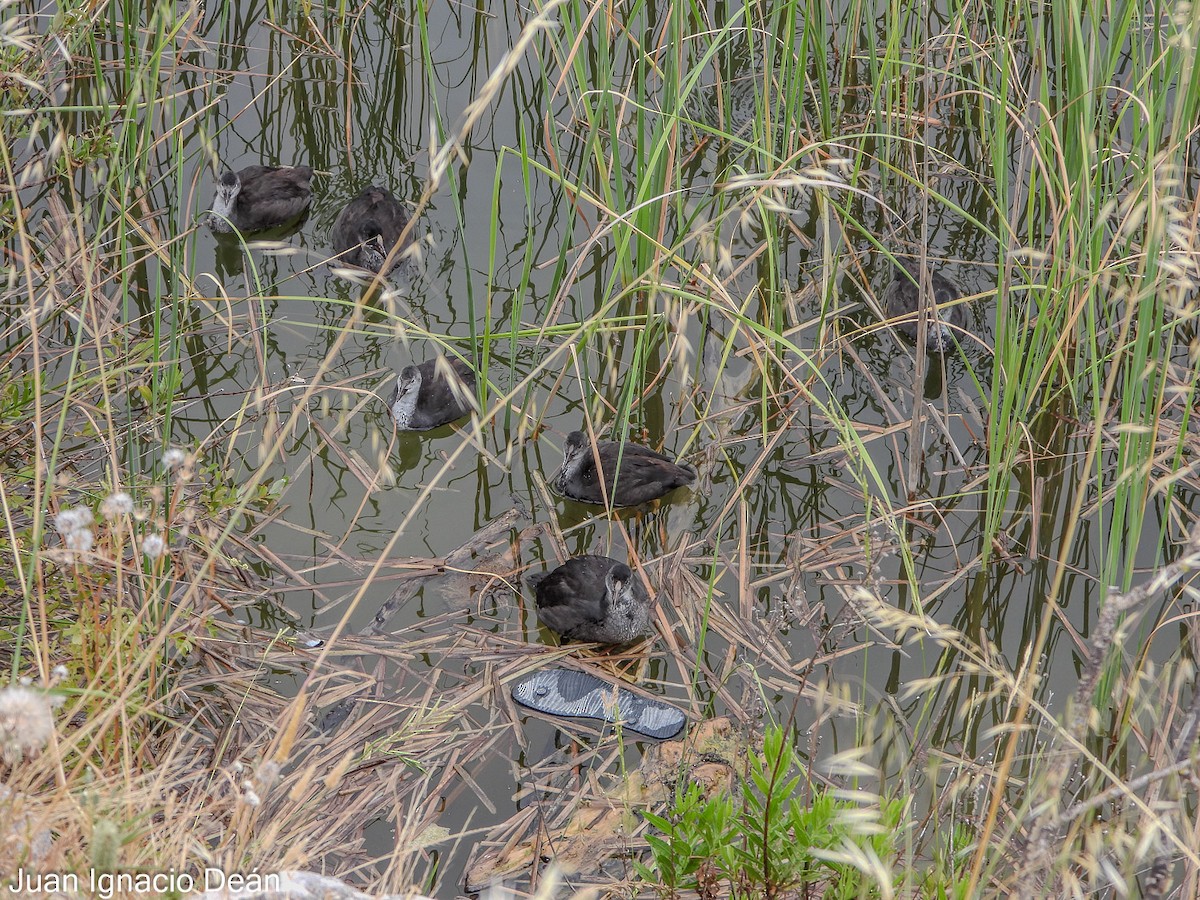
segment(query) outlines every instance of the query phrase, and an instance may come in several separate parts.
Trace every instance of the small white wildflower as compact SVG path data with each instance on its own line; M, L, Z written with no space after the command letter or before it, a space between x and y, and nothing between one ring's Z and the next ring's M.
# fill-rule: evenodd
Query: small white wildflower
M164 452L162 459L163 465L169 470L173 469L183 464L186 459L186 454L181 448L170 448Z
M130 514L134 508L132 497L128 493L122 492L114 492L107 497L100 506L100 513L104 519L110 521L121 515Z
M65 545L70 549L82 552L88 551L92 549L94 542L94 537L93 533L90 529L84 528L66 533L63 537Z
M54 525L59 534L65 537L74 532L86 528L92 524L94 520L90 508L79 506L60 511L55 517Z
M60 664L53 667L51 674L53 679L60 680L67 678L69 671L65 665Z
M0 689L0 757L11 767L27 757L36 757L50 741L54 731L54 723L50 706L43 692L16 685Z
M166 550L166 542L161 534L151 533L143 537L141 549L144 557L151 559L156 559L162 556Z
M249 806L256 808L261 805L261 800L259 796L253 789L249 781L243 783L242 788L242 800Z

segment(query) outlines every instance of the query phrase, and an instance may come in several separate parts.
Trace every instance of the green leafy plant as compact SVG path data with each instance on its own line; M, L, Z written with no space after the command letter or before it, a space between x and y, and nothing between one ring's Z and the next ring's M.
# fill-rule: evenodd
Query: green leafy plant
M651 859L637 868L644 879L655 882L663 896L674 897L682 890L696 890L704 897L773 898L802 888L820 886L824 897L869 897L891 895L892 868L904 805L898 800L884 800L874 807L837 796L836 791L812 785L790 739L780 726L768 728L760 751L752 753L738 798L722 792L706 797L702 786L694 782L679 790L670 815L644 814L648 822L660 833L647 835Z
M707 799L700 783L691 783L679 792L672 815L669 819L649 812L644 814L647 821L662 834L646 836L652 852L652 863L649 867L638 864L644 878L657 881L672 894L677 887L696 886L702 865L712 867L717 858L725 854L738 836L738 826L732 798L722 793Z

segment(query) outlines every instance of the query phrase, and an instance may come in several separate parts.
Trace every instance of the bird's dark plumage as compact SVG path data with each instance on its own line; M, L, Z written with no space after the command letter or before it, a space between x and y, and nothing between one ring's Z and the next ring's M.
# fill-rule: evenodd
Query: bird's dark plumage
M922 287L920 269L918 262L905 259L897 261L892 281L885 290L882 305L889 318L902 319L896 323L896 328L911 340L916 340L918 331L917 315L922 306ZM928 321L926 333L926 346L930 351L943 352L953 346L953 329L963 327L965 315L963 304L947 305L963 296L961 289L938 271L930 269L930 283L934 302L938 305L937 320Z
M281 227L293 223L307 211L312 202L311 180L314 172L309 166L282 167L250 166L237 173L228 170L220 179L207 225L216 233L230 233L234 228L245 234Z
M525 576L525 583L535 594L539 620L548 628L566 639L612 644L627 643L652 633L651 620L652 602L628 566L605 556L585 555L572 558L551 572Z
M682 466L656 452L637 444L602 441L597 443L595 451L584 432L576 431L567 435L562 465L551 481L559 492L570 499L596 504L608 502L614 507L634 506L659 498L675 488L691 484L695 479L695 473L690 467ZM598 455L600 468L598 473L596 461Z
M372 186L365 189L341 211L332 229L332 243L335 254L342 263L373 271L378 273L409 222L408 210L385 187ZM393 265L399 261L403 252L413 241L410 235L393 258Z
M461 359L447 357L405 367L397 377L396 389L388 407L399 430L414 431L428 430L458 420L469 414L474 407L473 401L476 379L473 369Z

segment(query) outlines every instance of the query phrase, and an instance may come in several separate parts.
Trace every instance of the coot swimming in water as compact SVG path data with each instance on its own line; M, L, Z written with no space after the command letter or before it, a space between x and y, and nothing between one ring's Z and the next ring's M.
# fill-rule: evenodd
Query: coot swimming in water
M612 644L626 643L653 633L650 620L652 604L643 587L627 565L605 556L586 555L572 558L551 572L526 575L525 582L535 594L539 621L565 639Z
M469 414L473 408L472 401L476 383L475 372L462 359L445 357L441 363L436 359L405 367L397 377L397 385L389 406L397 428L403 431L424 431L458 420Z
M342 263L380 273L389 254L409 222L408 210L384 187L372 186L365 189L341 211L332 229L332 243L335 254ZM393 259L393 265L398 262L404 249L413 243L410 235Z
M919 264L914 260L897 260L892 281L885 290L882 305L889 318L905 317L896 323L896 328L911 340L916 340L918 331L917 315L922 306L922 284ZM962 328L965 316L963 305L944 306L964 296L959 287L937 271L931 269L929 283L933 293L933 299L939 308L937 312L938 319L928 321L926 333L926 347L933 352L944 352L953 346L953 328Z
M236 173L227 170L221 177L207 222L210 229L217 234L231 233L235 228L244 234L262 231L287 225L300 218L312 203L311 181L314 171L308 166L282 167L250 166Z
M553 477L552 483L560 493L573 500L600 505L608 501L614 507L634 506L659 498L675 488L691 484L695 479L695 472L689 467L680 466L663 455L637 444L601 441L596 444L594 452L586 434L576 430L566 436L563 464ZM595 465L597 456L603 476L602 484Z

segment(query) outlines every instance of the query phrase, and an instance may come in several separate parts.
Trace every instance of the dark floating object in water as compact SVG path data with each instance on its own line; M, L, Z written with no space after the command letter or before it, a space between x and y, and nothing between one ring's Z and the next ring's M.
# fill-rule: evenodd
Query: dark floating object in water
M375 272L380 272L389 254L409 222L408 210L385 187L372 186L365 189L341 211L332 229L332 243L336 257L343 263ZM393 266L398 262L402 253L412 242L410 235L393 259Z
M283 167L250 166L237 173L226 171L218 182L215 199L206 223L214 233L223 234L231 233L235 228L245 234L286 226L298 220L308 209L312 202L311 180L314 172L309 166Z
M424 431L448 424L470 414L473 408L472 399L476 383L475 373L467 363L457 358L444 357L442 362L436 359L405 367L397 377L396 389L391 400L389 407L397 428L403 431Z
M513 699L522 705L538 711L558 716L568 716L602 720L612 724L620 723L623 729L661 740L676 736L686 723L686 716L681 710L667 703L639 696L626 688L605 681L589 673L568 669L553 667L539 670L515 684L511 691Z
M565 639L613 644L627 643L652 633L650 618L652 604L643 587L627 565L605 556L586 555L572 558L551 572L528 575L524 581L535 594L539 621Z
M906 317L895 324L896 328L911 340L916 340L918 331L916 315L922 307L922 286L919 263L909 260L897 260L892 281L884 291L883 308L889 318ZM962 304L941 308L961 297L963 293L959 287L940 273L930 269L930 282L934 300L939 308L938 319L929 321L926 332L926 349L935 352L944 352L953 346L953 328L963 328L965 315Z
M603 504L607 501L614 507L634 506L662 497L675 488L691 484L695 479L695 472L689 467L679 465L661 454L636 444L600 440L594 450L584 432L574 431L566 436L563 464L552 479L553 486L566 497L586 503ZM603 486L598 476L596 456L603 474Z

